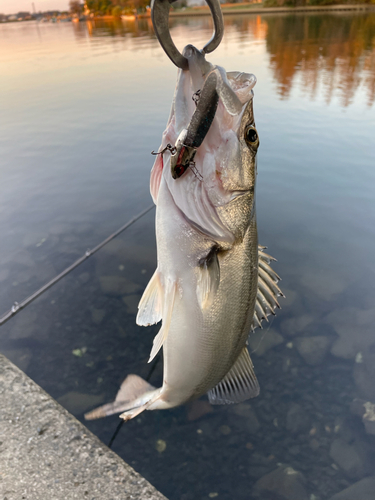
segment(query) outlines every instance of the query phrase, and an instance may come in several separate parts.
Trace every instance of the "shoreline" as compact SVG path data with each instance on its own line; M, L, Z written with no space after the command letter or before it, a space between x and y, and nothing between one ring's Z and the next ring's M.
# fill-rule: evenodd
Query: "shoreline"
M347 5L344 4L340 5L318 6L285 7L238 7L222 8L223 15L238 14L257 14L280 13L306 12L325 11L375 11L375 5L365 4L357 4ZM191 11L170 12L170 17L187 16L191 15L195 16L200 15L211 15L209 8L196 9ZM148 13L144 16L148 17Z
M339 5L331 5L291 7L254 7L250 6L246 7L223 7L222 10L223 15L250 14L267 14L303 12L336 12L349 11L368 12L375 11L375 5L367 4L343 4ZM205 7L194 8L178 11L170 11L170 17L210 16L211 14L209 8L205 6ZM110 15L106 15L104 16L96 16L91 18L87 18L87 20L109 20L120 19L122 18ZM129 16L128 21L139 19L149 19L151 16L149 12L143 14L139 14L132 19L130 18L134 16Z

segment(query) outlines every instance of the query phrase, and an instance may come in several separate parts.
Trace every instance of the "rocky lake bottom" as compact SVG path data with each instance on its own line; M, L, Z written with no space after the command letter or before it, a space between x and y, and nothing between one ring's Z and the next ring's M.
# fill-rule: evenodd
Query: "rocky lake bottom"
M172 500L192 500L197 498L303 500L372 500L375 487L375 344L369 346L367 334L362 347L351 322L359 324L365 333L373 324L371 310L350 310L348 317L334 310L317 323L311 314L293 314L303 308L303 295L282 287L287 299L280 298L282 309L262 330L257 330L249 337L249 347L261 387L261 396L243 404L213 407L203 398L184 407L162 412L147 412L122 427L113 444L113 449ZM2 351L24 370L65 407L82 421L84 412L114 397L123 378L130 372L146 377L150 369L147 359L156 327L146 329L135 326L135 316L140 296L155 266L155 246L152 235L153 215L152 211L119 238L110 243L37 301L3 327L7 340L2 340ZM117 416L85 423L103 441L108 443L119 422ZM19 277L28 277L31 286L37 264L32 246L23 253L23 262L14 263ZM162 380L162 362L158 361L150 382L157 386ZM63 244L66 236L50 235L44 244ZM350 329L356 342L344 334ZM166 474L173 479L173 484L165 480ZM311 287L310 296L317 293ZM13 286L3 279L2 284Z

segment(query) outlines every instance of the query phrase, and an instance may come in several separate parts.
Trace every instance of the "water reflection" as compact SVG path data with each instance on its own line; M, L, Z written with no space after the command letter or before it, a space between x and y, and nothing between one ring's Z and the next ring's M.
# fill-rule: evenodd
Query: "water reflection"
M363 16L320 16L316 15L306 16L295 15L291 16L265 18L268 25L266 40L271 66L278 83L279 94L284 98L288 96L297 77L301 80L300 84L313 98L322 86L328 104L332 99L336 91L343 106L349 105L361 84L366 88L368 106L374 103L375 79L375 15Z
M229 16L225 17L226 30L237 37L236 42L256 40L265 42L269 58L269 62L278 85L278 93L283 100L289 97L293 86L297 86L314 99L322 91L328 104L337 95L342 106L348 106L352 101L357 90L362 86L366 93L367 104L371 107L375 98L375 14L365 15L328 15ZM79 24L75 25L75 31L78 36L86 36L86 28L91 37L119 37L146 38L156 42L151 22L147 19L136 21L89 21L86 26ZM208 32L211 28L211 22L209 18L196 19L184 18L171 21L172 32L177 38L182 26Z
M107 36L123 37L130 36L135 38L146 37L156 39L153 31L151 19L142 19L134 21L123 21L119 19L111 21L101 20L91 20L87 22L87 28L90 36L100 37Z

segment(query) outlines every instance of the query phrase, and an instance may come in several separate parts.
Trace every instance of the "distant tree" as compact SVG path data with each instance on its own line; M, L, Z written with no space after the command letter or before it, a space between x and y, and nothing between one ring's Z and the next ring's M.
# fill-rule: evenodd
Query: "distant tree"
M30 16L30 12L22 11L21 11L16 14L17 18L24 18Z
M119 12L124 10L125 11L132 12L135 10L144 10L149 5L151 0L85 0L85 4L88 10L94 13L99 13L103 14L108 13L112 13L112 15L120 15Z
M81 14L83 9L83 5L78 1L80 0L70 0L69 5L71 14L76 14L78 15Z
M119 5L117 5L112 8L112 16L119 17L121 16L122 10L121 6Z
M126 2L126 6L127 8L131 8L133 10L139 11L143 11L147 8L146 7L150 5L150 0L127 0Z

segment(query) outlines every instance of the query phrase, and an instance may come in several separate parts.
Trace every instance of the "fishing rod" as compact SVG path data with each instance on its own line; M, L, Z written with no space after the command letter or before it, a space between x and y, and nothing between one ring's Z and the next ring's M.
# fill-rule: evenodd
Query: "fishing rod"
M95 247L92 250L88 249L82 257L81 257L50 281L19 303L15 302L10 310L8 311L0 317L0 327L4 324L32 302L40 296L59 281L98 251L132 225L144 216L156 206L152 204L131 219L125 224Z

